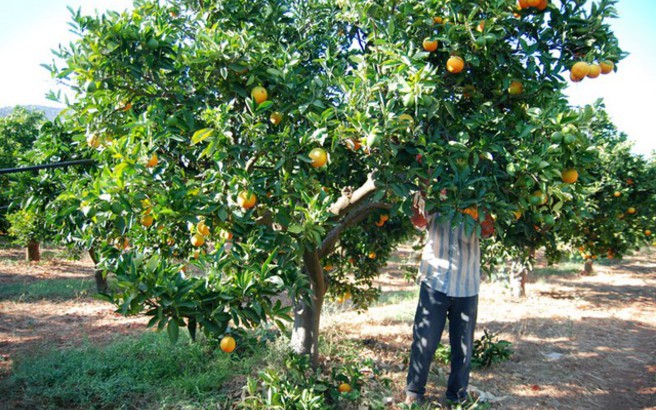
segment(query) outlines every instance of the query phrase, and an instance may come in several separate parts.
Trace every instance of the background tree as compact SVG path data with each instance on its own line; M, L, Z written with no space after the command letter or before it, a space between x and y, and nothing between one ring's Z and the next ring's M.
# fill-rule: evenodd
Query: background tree
M582 0L518 10L513 2L429 1L374 2L314 1L195 2L178 0L165 4L136 0L134 11L91 17L74 14L73 20L80 39L57 52L65 64L50 69L77 94L69 106L78 145L84 142L100 164L91 184L74 187L66 197L89 217L99 251L102 268L116 273L119 290L113 298L125 314L144 311L175 340L182 325L194 336L199 325L207 334L222 335L235 327L288 318L289 309L276 296L286 291L293 301L293 350L311 355L316 365L320 314L325 295L350 295L357 306L365 306L376 294L371 281L395 245L413 231L408 221L413 195L426 182L427 209L480 234L482 224L511 219L518 210L566 212L576 185L562 183L563 168L587 164L587 137L571 124L562 91L567 84L561 73L578 62L618 61L623 56L604 19L614 16L613 1L601 1L588 10ZM544 137L568 127L564 145L553 148ZM547 201L531 199L536 190L544 192Z

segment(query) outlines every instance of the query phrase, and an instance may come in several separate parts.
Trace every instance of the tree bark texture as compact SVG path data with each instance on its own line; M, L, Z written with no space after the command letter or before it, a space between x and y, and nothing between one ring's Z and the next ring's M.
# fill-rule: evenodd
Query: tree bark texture
M316 250L304 252L304 263L306 271L310 279L310 283L311 293L309 297L309 302L298 299L294 301L294 323L291 340L291 348L297 354L310 356L313 367L317 367L319 363L318 347L320 322L321 312L325 294L327 289L323 270Z
M27 244L26 251L26 260L29 262L38 262L41 260L40 249L40 245L38 241L30 240L31 241Z
M87 251L90 257L94 264L94 275L96 284L97 292L100 293L107 293L108 289L107 279L102 270L98 269L97 265L99 261L95 253L95 248L91 248Z

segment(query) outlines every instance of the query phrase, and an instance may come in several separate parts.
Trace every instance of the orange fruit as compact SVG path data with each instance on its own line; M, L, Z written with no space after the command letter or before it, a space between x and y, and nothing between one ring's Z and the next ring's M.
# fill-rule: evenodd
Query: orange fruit
M547 8L548 4L548 0L540 0L537 6L535 6L539 11L543 11Z
M371 259L375 259L377 255L376 254L375 252L371 251L370 253L369 251L368 257Z
M627 211L628 214L635 214L637 212L635 208L634 207L630 207Z
M540 1L541 0L527 0L526 2L529 7L537 7L539 5Z
M588 78L596 78L600 75L601 71L601 67L597 64L590 64L590 66L589 71L587 75Z
M436 51L438 47L438 42L437 40L433 40L429 38L425 38L427 39L424 39L422 45L425 51L432 52Z
M529 7L528 0L519 0L518 3L519 8L521 9L525 9Z
M205 242L205 237L202 235L197 233L193 235L192 234L191 241L192 246L197 247L203 246Z
M634 182L632 178L628 178L626 181L628 185L633 185Z
M210 230L208 226L203 222L205 221L201 221L197 224L196 229L197 233L204 236L208 236L210 234Z
M599 63L599 65L601 70L601 74L607 74L613 71L614 67L614 63L612 61L606 60Z
M268 99L268 93L267 91L264 87L258 86L252 89L251 95L254 100L257 104L260 104Z
M326 272L333 270L333 265L327 264L329 265L324 266L324 271L328 271Z
M269 119L270 121L274 126L279 124L282 121L283 117L281 113L279 112L274 112L270 115Z
M447 70L451 73L456 74L461 72L464 68L464 61L461 57L457 56L451 56L447 61Z
M128 248L130 244L128 239L126 238L116 238L114 242L115 247L119 249L123 249L124 250Z
M223 352L228 353L230 353L234 351L236 347L236 342L234 338L230 336L224 336L220 342L220 348Z
M351 386L347 383L341 383L338 388L338 391L341 393L347 393L351 391L352 390Z
M523 213L519 210L516 210L514 211L513 212L514 215L517 221L518 220L521 218L522 214Z
M561 175L563 182L570 184L571 184L577 181L579 175L576 169L572 168L571 168L564 170Z
M570 73L570 80L573 82L578 82L582 81L583 78L579 78L575 77L573 73Z
M220 234L220 237L225 240L230 240L233 238L233 234L229 231L225 230L222 230Z
M320 148L315 148L309 153L309 157L312 159L311 166L315 168L323 167L327 162L328 158L327 153L324 149Z
M621 196L621 192L617 191L615 191L613 195L615 196L613 197L619 197Z
M379 220L380 220L384 222L388 221L389 220L389 216L385 214L381 214Z
M548 199L547 195L545 195L542 191L538 190L537 190L532 193L530 202L534 205L543 205L547 203Z
M354 151L356 151L360 149L361 148L361 144L359 140L351 138L347 138L345 141L346 144L348 148Z
M645 230L644 233L646 236L651 236L652 232L649 230Z
M485 20L481 20L477 26L476 29L476 31L481 32L483 32L485 28L486 21Z
M151 168L155 167L158 163L158 157L156 154L152 154L152 155L149 159L146 164L146 167Z
M443 18L439 16L435 16L434 18L433 16L433 22L436 24L442 24L444 20Z
M509 87L508 88L508 93L512 95L517 95L522 94L523 90L523 84L519 81L515 80L511 82Z
M462 211L462 213L466 214L472 217L474 220L478 220L478 210L476 206L470 206Z
M590 66L587 62L581 61L579 61L572 66L571 71L571 76L577 79L582 79L588 74L590 70Z
M378 227L382 227L385 223L385 221L380 220L378 221L374 224Z
M154 217L152 215L148 214L142 217L140 221L141 225L147 228L153 225L154 221Z
M237 201L239 206L245 209L249 209L254 207L255 206L257 202L257 198L254 193L250 193L250 195L248 191L241 191L238 195L238 197Z

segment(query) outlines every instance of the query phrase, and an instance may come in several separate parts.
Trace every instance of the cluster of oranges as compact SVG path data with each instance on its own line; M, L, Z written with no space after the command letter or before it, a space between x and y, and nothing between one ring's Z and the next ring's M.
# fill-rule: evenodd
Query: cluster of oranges
M543 11L547 8L548 4L548 0L519 0L518 3L518 8L521 10L532 8L534 8L540 11Z
M594 63L590 64L584 61L580 61L575 63L571 68L570 73L570 77L571 81L576 82L582 81L585 77L592 78L597 78L601 74L607 74L613 71L614 67L614 62L606 60L598 63Z

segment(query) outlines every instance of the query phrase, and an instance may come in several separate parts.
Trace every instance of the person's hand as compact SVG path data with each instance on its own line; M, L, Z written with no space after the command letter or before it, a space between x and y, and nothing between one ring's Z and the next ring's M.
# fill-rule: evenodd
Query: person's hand
M413 204L412 208L413 214L411 218L411 221L416 228L422 229L426 227L428 223L425 213L425 201L421 194L418 191L413 198Z

